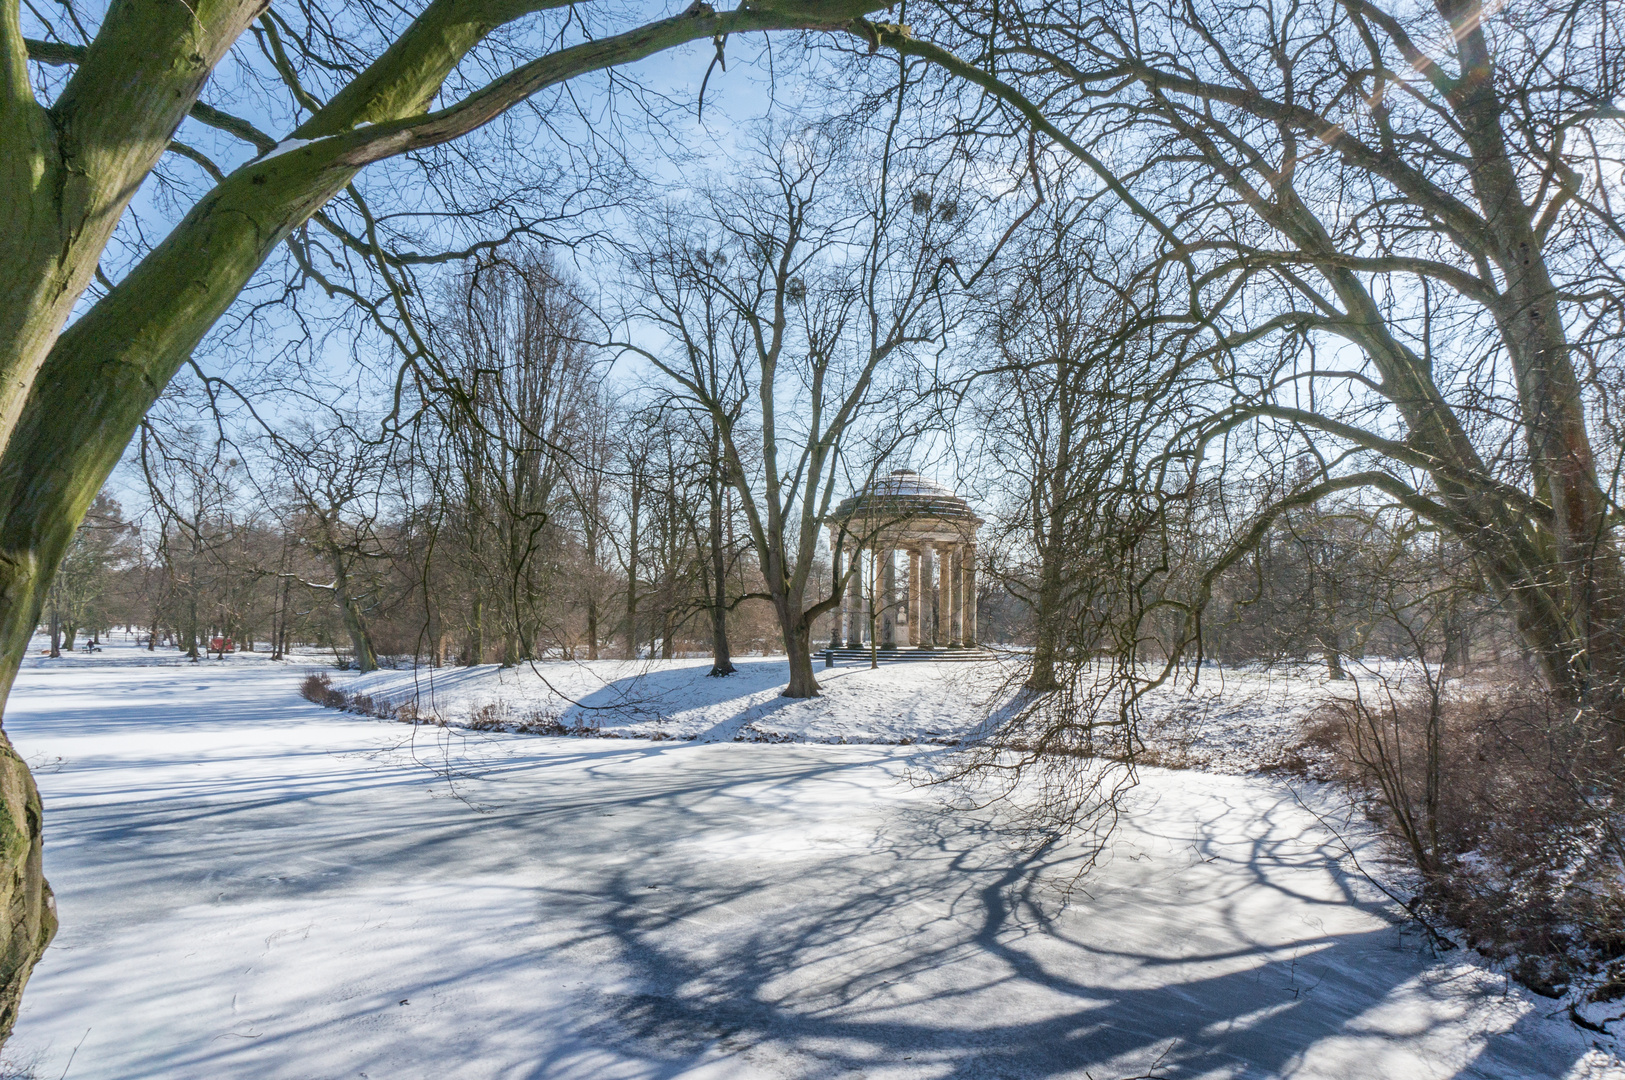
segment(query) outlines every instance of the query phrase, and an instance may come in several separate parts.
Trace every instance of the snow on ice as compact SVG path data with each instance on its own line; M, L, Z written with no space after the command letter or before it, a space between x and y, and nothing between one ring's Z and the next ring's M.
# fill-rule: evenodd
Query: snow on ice
M941 790L908 782L948 747L874 744L962 734L996 678L986 671L899 667L820 672L830 693L817 703L780 703L772 661L746 661L738 679L710 680L678 663L651 666L635 691L604 665L550 665L542 672L559 692L589 707L619 693L628 736L642 724L678 739L551 738L375 721L322 709L297 698L301 669L249 655L192 664L116 646L97 656L29 661L8 706L7 731L36 770L47 810L46 868L57 890L63 929L32 980L8 1058L44 1077L444 1078L1069 1077L1569 1077L1621 1075L1614 1058L1545 1002L1455 953L1434 958L1300 800L1327 814L1327 795L1268 776L1148 769L1094 870L1078 878L1088 838L1034 852L1017 841L1009 810L946 811ZM502 698L514 709L552 707L514 672L437 673L436 707L464 710ZM1297 692L1275 681L1284 697L1236 705L1237 722L1272 731ZM1227 743L1202 727L1184 743L1224 767ZM776 745L733 741L748 724L804 740ZM373 693L399 692L410 672L368 676Z

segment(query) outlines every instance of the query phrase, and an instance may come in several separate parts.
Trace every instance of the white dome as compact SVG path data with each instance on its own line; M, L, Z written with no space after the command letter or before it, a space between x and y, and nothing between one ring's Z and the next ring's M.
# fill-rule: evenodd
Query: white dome
M980 525L981 521L966 501L945 485L907 469L897 469L887 476L879 477L840 503L830 517L836 521L846 521L857 516L906 520L933 519Z

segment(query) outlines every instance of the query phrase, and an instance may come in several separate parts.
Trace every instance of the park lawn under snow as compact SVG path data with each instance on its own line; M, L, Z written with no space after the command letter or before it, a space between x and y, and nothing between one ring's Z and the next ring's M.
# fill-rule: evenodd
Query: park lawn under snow
M974 812L944 808L945 790L909 782L952 751L938 746L735 743L718 715L709 741L559 738L396 724L322 709L296 696L303 669L248 655L194 664L113 648L95 657L29 662L8 705L6 729L38 775L47 813L46 870L56 888L63 928L31 981L8 1057L47 1078L808 1078L1431 1077L1625 1076L1613 1056L1544 1001L1456 953L1433 957L1317 818L1333 811L1325 791L1268 777L1145 769L1094 869L1080 877L1088 838L1032 849L1005 805ZM926 725L952 697L909 705L900 682L930 675L897 668L830 678L829 712L808 712L805 731L837 732L841 702L888 698L845 730L867 730L904 709Z
M1017 658L978 663L907 662L871 668L867 661L815 668L822 694L813 699L791 700L779 696L789 676L783 657L736 660L737 672L726 678L709 678L710 659L619 661L547 661L502 667L388 669L334 680L337 688L391 705L415 703L419 711L458 726L480 723L518 730L541 720L605 736L681 740L954 745L977 737L993 718L1008 712L1019 693L1020 668ZM1160 761L1219 772L1246 773L1278 765L1302 735L1302 716L1339 689L1327 685L1316 668L1293 672L1204 668L1193 685L1189 675L1155 691L1143 702L1141 731Z

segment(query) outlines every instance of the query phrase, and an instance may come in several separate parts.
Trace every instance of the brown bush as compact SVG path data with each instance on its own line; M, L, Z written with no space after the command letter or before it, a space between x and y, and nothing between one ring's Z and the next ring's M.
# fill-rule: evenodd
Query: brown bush
M330 678L324 673L310 673L301 683L299 692L304 699L320 705L328 705L328 693L332 690Z
M489 703L472 710L465 726L474 731L500 731L506 729L511 720L510 711L503 703Z
M586 729L573 729L563 724L557 711L538 706L531 709L516 725L516 731L526 734L556 736L577 735L589 733Z
M1614 726L1581 710L1564 706L1539 690L1507 688L1446 695L1435 688L1425 693L1368 695L1326 705L1311 720L1304 742L1362 794L1369 814L1422 879L1420 902L1466 934L1472 946L1507 963L1512 974L1535 991L1558 996L1578 978L1588 983L1625 980L1625 895L1619 883L1625 860L1618 827L1625 776Z

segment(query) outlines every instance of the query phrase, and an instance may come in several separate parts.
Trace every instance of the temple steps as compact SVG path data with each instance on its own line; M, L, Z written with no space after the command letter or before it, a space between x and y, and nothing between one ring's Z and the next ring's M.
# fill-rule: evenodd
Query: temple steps
M944 647L925 649L906 647L889 649L881 648L874 654L879 663L919 662L976 662L996 659L998 654L992 650L984 647L973 646L969 647ZM837 663L859 662L868 663L871 658L871 651L868 647L856 648L823 649L821 653L827 667Z

